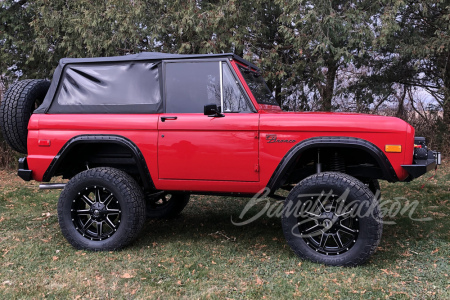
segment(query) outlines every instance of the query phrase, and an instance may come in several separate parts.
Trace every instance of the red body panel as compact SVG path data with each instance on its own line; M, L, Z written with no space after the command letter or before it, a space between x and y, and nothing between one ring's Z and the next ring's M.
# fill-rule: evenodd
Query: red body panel
M75 136L90 134L106 134L123 136L134 142L143 154L156 188L163 190L184 190L214 192L254 193L265 187L284 155L297 143L312 137L329 136L354 137L371 142L383 151L386 144L402 145L404 150L400 153L385 153L400 180L406 179L407 174L400 165L412 163L414 131L411 126L397 118L353 114L333 113L291 113L278 111L268 108L257 113L239 114L227 114L222 118L214 118L199 114L110 115L32 115L29 125L28 148L28 164L35 180L40 181L51 162L66 142ZM271 134L276 134L278 139L296 141L289 143L268 143L266 137ZM161 121L161 116L177 116L176 120ZM48 140L50 145L39 144L40 140Z
M268 170L261 170L261 181L269 180L272 173L278 164L281 147L286 153L292 146L292 144L272 144L265 142L265 135L276 133L279 139L295 140L296 143L310 138L324 136L354 137L368 141L374 144L383 151L386 144L405 145L407 137L405 133L410 126L405 122L397 118L358 114L338 113L292 113L286 112L276 113L273 112L261 114L260 121L261 145L260 152L260 160L265 162L261 165ZM400 165L412 163L413 148L398 153L385 153L392 165L399 179L402 180L406 178L408 174ZM413 146L413 141L408 142Z
M54 158L65 144L72 138L79 135L96 135L103 134L123 136L134 142L139 148L143 154L152 177L157 174L157 163L155 159L157 156L157 135L158 115L92 115L36 114L32 114L28 128L29 129L27 147L28 145L28 155L27 160L29 168L33 171L33 178L38 181L42 181L43 176L45 172ZM50 147L42 147L38 145L38 139L46 139L51 141Z
M244 181L259 182L258 161L258 131L259 115L254 113L248 114L228 114L224 117L215 118L197 114L164 114L160 116L176 116L177 119L163 121L159 120L158 151L159 179L177 179L223 181Z

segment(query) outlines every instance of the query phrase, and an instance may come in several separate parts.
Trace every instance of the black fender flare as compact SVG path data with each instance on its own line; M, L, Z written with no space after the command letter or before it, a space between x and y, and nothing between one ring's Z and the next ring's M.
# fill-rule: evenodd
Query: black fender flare
M361 149L370 154L376 161L382 170L383 178L384 179L390 182L394 182L399 181L394 169L385 154L377 146L370 142L359 138L347 137L314 137L302 141L298 143L289 150L278 165L271 177L267 185L267 186L273 194L280 186L285 175L295 163L297 158L305 151L312 148L328 148L332 147Z
M61 163L72 148L80 144L97 143L107 143L118 144L130 149L137 163L137 167L144 184L144 188L154 190L155 188L154 184L147 166L147 164L143 155L139 148L130 140L122 136L116 135L79 135L70 139L59 151L52 161L44 174L43 179L44 182L48 182L54 175Z

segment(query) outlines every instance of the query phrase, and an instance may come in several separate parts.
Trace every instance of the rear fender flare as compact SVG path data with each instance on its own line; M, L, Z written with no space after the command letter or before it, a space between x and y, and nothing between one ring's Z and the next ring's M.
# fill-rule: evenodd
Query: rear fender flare
M151 177L144 157L139 148L130 140L122 136L114 135L80 135L72 138L61 148L50 164L43 177L43 181L48 182L52 178L62 162L73 147L82 144L97 143L103 143L118 144L130 149L137 163L137 169L143 181L145 189L155 189L155 187Z

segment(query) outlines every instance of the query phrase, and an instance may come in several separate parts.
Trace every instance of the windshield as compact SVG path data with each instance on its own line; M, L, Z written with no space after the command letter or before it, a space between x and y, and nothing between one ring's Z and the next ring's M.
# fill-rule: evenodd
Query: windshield
M238 65L239 69L251 91L259 104L278 105L275 99L262 76L254 71L251 71L246 67Z

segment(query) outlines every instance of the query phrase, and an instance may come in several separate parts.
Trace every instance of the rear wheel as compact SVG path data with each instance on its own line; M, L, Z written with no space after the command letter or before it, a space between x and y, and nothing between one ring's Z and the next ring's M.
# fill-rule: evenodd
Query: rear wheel
M316 262L338 266L354 266L362 264L374 253L381 238L382 226L378 203L373 194L364 183L346 174L331 172L325 172L310 176L294 187L286 199L282 221L283 230L287 241L294 252L300 257Z
M42 104L50 85L50 82L45 80L23 80L14 84L6 91L4 100L0 104L0 124L4 138L11 147L18 152L26 154L27 152L27 126L32 113L36 108Z
M116 169L103 167L95 168L79 173L71 179L62 192L58 204L58 215L60 227L65 238L77 249L96 250L112 250L121 249L136 239L144 224L145 218L145 206L143 192L134 179L124 172Z

